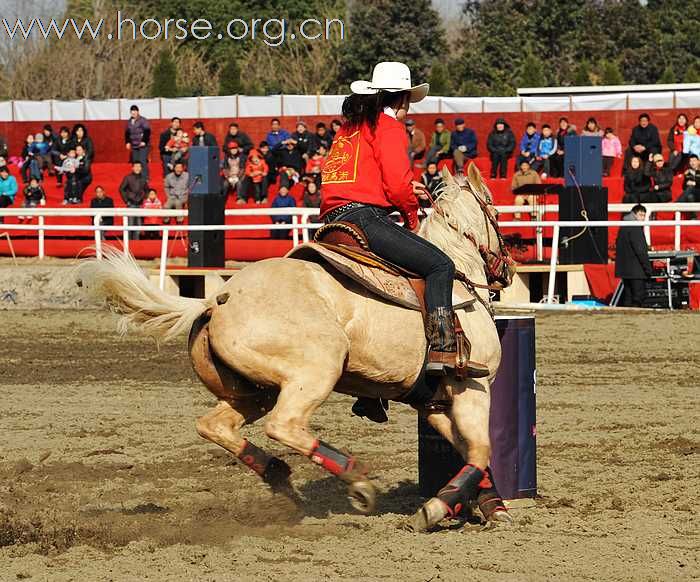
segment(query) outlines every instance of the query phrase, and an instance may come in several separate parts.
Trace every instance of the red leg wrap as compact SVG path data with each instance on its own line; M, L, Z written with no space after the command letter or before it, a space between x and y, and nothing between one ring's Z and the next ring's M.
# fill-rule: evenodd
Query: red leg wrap
M345 473L352 471L355 465L355 459L346 455L340 451L321 441L316 441L312 449L310 456L311 460L333 474L339 476Z
M484 478L485 472L473 465L469 464L464 467L450 482L437 493L437 498L441 500L445 505L448 511L448 515L451 517L459 513L464 505L469 502L477 496L479 485Z
M246 440L243 448L238 457L243 463L249 467L259 475L264 476L268 465L273 458L255 445Z

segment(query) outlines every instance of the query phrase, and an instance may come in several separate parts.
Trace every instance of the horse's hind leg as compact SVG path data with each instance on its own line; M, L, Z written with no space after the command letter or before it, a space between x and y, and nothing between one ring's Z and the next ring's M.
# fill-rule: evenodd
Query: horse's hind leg
M243 427L264 416L265 409L257 398L233 401L221 400L210 412L198 419L196 425L198 433L207 440L220 446L234 455L243 463L255 472L276 492L284 493L296 501L296 496L289 480L291 470L285 462L273 456L269 455L243 437L240 432Z
M189 347L194 370L205 385L220 400L215 408L197 420L197 432L204 438L220 446L236 456L259 475L275 491L284 493L297 502L297 497L289 480L291 470L285 462L269 455L244 438L240 432L244 425L252 423L265 415L274 405L277 393L252 386L226 366L212 351L209 344L208 315L203 315L193 326L190 336Z
M328 398L341 374L343 357L334 368L328 369L325 374L321 368L315 366L306 373L302 370L297 370L294 377L287 378L281 385L279 397L275 406L266 421L265 430L269 437L298 451L349 485L348 492L351 503L355 509L364 513L372 513L376 500L376 491L368 479L365 468L352 456L344 453L318 439L309 432L309 421L316 409Z

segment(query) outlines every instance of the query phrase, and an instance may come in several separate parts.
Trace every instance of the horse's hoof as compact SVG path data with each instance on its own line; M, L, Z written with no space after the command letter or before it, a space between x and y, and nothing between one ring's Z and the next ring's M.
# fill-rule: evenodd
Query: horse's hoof
M376 489L369 480L351 482L348 487L348 498L352 507L359 512L366 515L371 513L375 510L376 504Z
M448 514L448 510L443 502L436 498L431 498L416 512L407 524L407 529L414 532L423 532L432 528L445 518Z
M492 513L489 517L489 521L495 524L510 526L514 525L514 520L508 512L504 510L497 510Z

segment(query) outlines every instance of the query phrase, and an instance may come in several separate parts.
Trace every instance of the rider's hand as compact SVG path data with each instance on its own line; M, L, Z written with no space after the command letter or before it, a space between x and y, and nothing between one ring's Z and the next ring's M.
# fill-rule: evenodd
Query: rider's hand
M413 189L413 193L419 198L423 200L429 200L430 196L428 191L425 185L421 182L413 180L412 183Z

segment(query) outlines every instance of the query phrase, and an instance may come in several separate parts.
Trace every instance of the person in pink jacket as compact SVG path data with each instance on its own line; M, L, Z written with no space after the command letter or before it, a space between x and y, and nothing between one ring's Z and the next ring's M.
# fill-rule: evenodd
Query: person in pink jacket
M612 128L606 127L602 143L603 171L603 177L608 177L615 158L622 158L622 149L620 140L614 133Z

